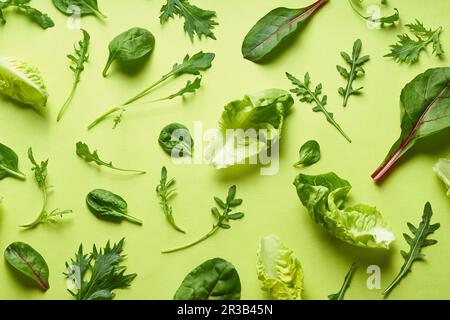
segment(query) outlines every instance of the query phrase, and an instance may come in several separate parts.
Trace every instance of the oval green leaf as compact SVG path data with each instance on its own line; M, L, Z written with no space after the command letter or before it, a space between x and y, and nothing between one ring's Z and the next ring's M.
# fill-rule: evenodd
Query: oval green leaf
M169 155L177 158L187 156L191 156L192 154L194 142L192 137L187 127L181 124L177 123L173 123L168 125L161 130L158 142L163 150Z
M9 176L18 178L25 179L25 175L19 171L18 166L18 156L13 150L6 146L0 143L0 180L4 179L4 178Z

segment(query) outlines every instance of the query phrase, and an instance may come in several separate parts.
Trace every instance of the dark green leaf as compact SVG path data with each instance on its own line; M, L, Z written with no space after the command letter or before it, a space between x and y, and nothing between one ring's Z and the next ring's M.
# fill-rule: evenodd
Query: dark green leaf
M233 220L239 220L243 218L244 217L244 213L240 212L236 213L235 213L228 215L228 219Z
M54 23L52 19L47 15L36 9L28 5L29 0L9 0L4 2L0 2L0 22L7 23L3 15L3 10L10 7L16 8L21 11L42 28L46 29L54 27Z
M320 160L321 156L321 152L319 143L317 141L313 140L309 140L300 148L299 153L299 159L300 159L296 164L295 162L294 167L304 166L308 166L312 165L316 163Z
M351 280L355 270L356 270L356 265L357 264L353 263L350 269L345 277L344 282L341 288L338 293L334 294L332 294L328 296L329 300L343 300L344 296L346 291L350 285Z
M1 180L7 177L15 177L21 179L25 179L25 174L21 173L18 167L18 157L16 153L11 149L5 145L0 143L0 180Z
M181 124L177 123L173 123L168 125L161 130L160 135L158 141L162 149L169 155L177 158L187 156L191 156L193 151L194 142L190 133L187 127Z
M61 12L66 15L70 16L74 14L78 14L78 12L81 16L90 15L95 15L101 19L105 19L107 17L99 11L98 6L97 0L52 0L55 7Z

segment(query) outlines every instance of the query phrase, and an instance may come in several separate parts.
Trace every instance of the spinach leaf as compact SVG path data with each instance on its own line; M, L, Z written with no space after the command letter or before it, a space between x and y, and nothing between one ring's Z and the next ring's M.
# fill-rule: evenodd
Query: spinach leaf
M99 158L97 149L92 152L91 152L88 145L82 142L78 142L76 145L76 153L79 157L83 159L88 163L92 162L100 166L104 166L110 168L114 170L125 172L132 172L140 174L144 174L147 172L143 171L137 170L124 169L116 167L115 167L111 161L109 162L104 161Z
M163 128L161 132L158 140L161 147L168 155L178 158L178 157L191 156L193 151L193 147L194 143L191 135L187 127L181 124L177 123L172 123Z
M140 59L151 53L155 46L155 39L152 33L146 29L135 27L123 32L112 40L109 45L109 57L106 65L103 71L103 76L106 77L111 64L116 60L123 62L128 62Z
M302 27L309 17L325 4L329 0L319 0L305 8L296 9L282 8L277 8L271 11L258 21L248 33L243 41L242 52L244 58L254 62L259 61L272 51L288 36L293 33L298 29Z
M295 162L294 167L307 166L308 166L312 165L316 163L320 160L321 156L320 146L318 142L314 140L309 140L311 141L308 141L300 148L299 155L300 160L296 163Z
M41 28L46 29L54 27L54 22L49 16L34 8L29 5L30 0L7 0L0 3L0 22L4 24L6 21L4 17L3 10L9 7L17 8L18 10L22 12L41 27Z
M71 102L75 94L77 88L80 81L81 74L84 70L84 64L88 61L89 57L88 48L89 50L90 37L89 33L81 28L83 35L83 39L77 43L79 47L75 46L75 55L71 54L67 56L72 63L70 69L74 72L75 78L71 91L67 99L61 109L57 117L57 121L60 121Z
M380 181L385 175L403 155L415 145L417 141L442 131L450 127L450 67L430 69L424 73L419 75L403 88L401 95L401 133L400 137L393 145L381 166L372 174L372 178L376 181Z
M75 259L70 262L65 264L67 270L65 275L73 284L76 290L68 290L70 294L78 300L112 300L115 295L113 290L126 288L130 286L131 282L136 278L137 274L125 274L126 267L121 265L126 256L122 254L123 250L124 238L111 247L109 240L105 248L98 250L94 244L91 254L84 254L82 245L81 244L78 251L75 255ZM89 280L85 279L90 276Z
M356 263L353 263L350 268L350 269L346 275L342 286L338 293L334 294L331 294L328 296L329 300L343 300L344 298L345 293L349 287L351 282L351 280L356 269Z
M362 43L360 39L357 39L353 45L352 58L345 52L341 52L342 58L348 63L350 67L350 71L339 65L336 66L338 71L347 81L347 86L344 88L339 88L338 92L344 99L343 106L346 107L348 100L351 95L359 95L363 87L356 89L353 88L353 82L359 77L365 74L365 70L363 68L364 64L370 60L370 56L366 55L367 56L360 57L362 47Z
M119 222L123 220L127 220L133 223L137 224L142 225L142 221L127 214L127 208L128 206L126 201L121 197L109 191L101 189L95 189L88 194L86 198L86 203L89 209L97 218L108 221Z
M184 29L193 42L194 36L196 34L200 40L202 36L208 37L215 40L216 38L212 30L218 23L214 19L216 16L216 12L202 9L194 5L191 5L188 0L167 0L167 2L161 9L160 23L163 24L167 22L170 18L174 18L174 14L184 18Z
M43 202L42 207L40 213L36 219L32 223L20 226L27 229L34 228L40 224L45 223L54 223L58 221L58 218L62 218L66 215L72 213L72 210L62 210L57 208L50 212L47 211L48 199L51 187L49 186L47 181L48 171L47 169L49 160L43 161L39 164L36 161L33 154L32 148L29 148L28 153L29 159L33 166L34 176L40 190L41 190L43 197Z
M310 88L310 78L309 73L306 73L304 77L304 82L302 82L291 74L286 73L287 78L291 81L295 88L289 91L295 94L299 97L301 102L313 103L316 105L313 109L314 112L322 112L325 116L328 122L334 126L341 134L347 141L351 143L351 140L348 136L342 129L339 124L335 121L333 113L329 112L326 108L327 100L327 95L324 95L321 99L320 96L322 93L322 85L320 82L313 91Z
M237 271L231 263L221 258L216 258L206 261L197 267L188 274L175 294L174 300L240 300L241 292L241 285L239 276Z
M52 0L53 4L58 10L64 14L69 16L73 14L75 9L79 10L79 14L82 16L90 15L94 15L101 19L106 19L107 17L99 11L97 0Z
M418 227L416 227L410 223L406 224L413 236L412 237L405 233L403 235L410 248L409 252L402 251L400 252L404 260L404 263L398 275L387 288L383 291L382 295L387 296L398 284L411 270L412 264L417 261L423 261L425 256L425 255L421 253L422 248L436 244L437 240L428 239L426 238L440 228L440 224L438 223L430 225L431 218L433 214L431 205L428 201L425 205L422 217L422 220Z
M181 246L171 249L167 250L163 250L162 253L170 253L180 251L191 247L207 239L221 229L230 229L231 227L229 224L230 220L239 220L244 217L244 213L240 212L232 213L233 208L240 206L244 200L236 198L236 186L234 185L229 188L227 197L225 201L217 197L214 197L215 202L217 203L218 207L213 207L211 210L212 215L218 221L213 226L211 230L205 235L197 240L186 245ZM222 213L219 213L221 209Z
M7 247L4 253L4 256L6 260L11 266L22 274L31 279L41 287L45 291L49 289L49 270L46 262L39 252L38 252L29 245L22 242L14 242Z
M18 157L16 153L11 149L5 145L0 143L0 180L1 180L9 176L14 177L21 179L25 179L25 175L19 171L18 166Z
M177 225L173 216L173 208L169 205L169 201L176 193L174 185L176 180L173 178L168 180L167 175L167 170L164 166L161 171L161 176L160 183L157 187L156 190L158 197L160 200L160 205L165 215L167 220L174 229L182 233L187 233Z

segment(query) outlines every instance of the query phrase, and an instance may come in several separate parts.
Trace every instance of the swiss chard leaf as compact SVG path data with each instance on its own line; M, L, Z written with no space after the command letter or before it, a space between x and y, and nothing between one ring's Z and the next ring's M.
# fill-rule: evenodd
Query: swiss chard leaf
M6 261L14 268L21 273L35 282L45 291L49 289L49 270L46 262L39 252L38 252L29 245L22 242L14 242L7 247L4 254Z
M82 16L89 15L94 15L101 19L106 19L107 17L99 10L97 0L52 0L55 7L61 12L66 15L73 15L74 13L78 13Z
M5 145L0 143L0 180L10 176L11 177L15 177L21 179L25 179L25 174L21 173L18 167L18 157L16 153L11 149Z
M175 294L174 300L240 300L241 292L241 285L239 276L234 266L229 262L220 258L215 258L204 262L193 270L186 276L181 285Z
M308 166L312 165L316 163L320 160L321 156L320 146L318 142L314 140L308 140L300 149L299 154L299 158L300 158L298 162L294 164L294 167L307 166Z
M450 127L450 68L436 68L427 70L425 73L419 75L403 88L401 95L401 133L400 137L391 148L386 158L379 168L372 174L372 178L376 181L381 180L400 158L420 140L442 131Z
M328 296L329 300L343 300L346 291L349 287L351 282L351 280L356 269L356 265L357 264L353 263L350 269L346 275L342 286L338 293L334 294L332 294Z
M382 295L387 296L398 284L411 270L412 264L415 262L424 260L425 255L421 253L422 248L436 244L438 240L427 239L427 237L434 233L440 227L440 223L430 224L433 213L431 205L428 201L424 208L421 222L417 228L410 223L406 224L412 234L412 237L405 233L403 235L410 248L409 252L402 251L400 252L404 260L404 263L398 275L387 288L383 291Z
M244 58L254 62L259 61L272 51L287 37L303 26L307 19L329 0L319 0L307 7L298 9L281 8L277 8L271 11L258 21L247 34L243 42L242 51Z

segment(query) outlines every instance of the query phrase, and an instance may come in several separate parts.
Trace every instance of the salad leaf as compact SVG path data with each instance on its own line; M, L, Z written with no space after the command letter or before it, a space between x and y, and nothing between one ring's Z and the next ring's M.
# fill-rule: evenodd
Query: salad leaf
M400 20L399 13L399 12L395 7L394 9L394 13L388 16L377 17L371 16L366 16L361 13L361 11L360 6L361 7L364 0L348 0L350 5L355 13L362 18L368 22L379 25L380 27L384 27L386 25L393 25ZM387 4L387 0L381 0L381 4Z
M372 174L372 178L376 181L380 181L401 157L415 145L417 141L442 131L450 127L450 68L437 68L427 70L426 72L419 75L403 88L401 95L401 133L400 137L391 148L385 159L379 168Z
M255 62L259 61L272 51L283 42L284 39L305 25L306 21L329 0L319 0L307 7L298 9L291 9L282 7L272 10L257 22L248 33L243 41L242 50L243 57L248 60Z
M436 173L442 180L445 184L448 190L447 191L447 196L449 196L450 198L450 160L444 159L440 159L433 168Z
M46 262L39 252L38 252L28 244L21 242L14 242L7 247L4 253L5 259L12 267L22 274L31 279L42 289L46 292L49 288L49 270Z
M18 165L18 157L16 153L11 149L4 144L0 143L0 180L1 180L7 177L13 177L21 179L25 179L25 175L19 170Z
M338 239L355 246L366 248L376 248L389 249L390 244L395 238L391 230L383 219L380 212L376 208L361 204L345 207L345 201L347 196L351 189L350 183L333 173L329 173L315 176L301 174L297 176L294 183L300 200L307 209L312 219L333 236Z
M80 141L76 145L76 153L77 155L88 163L92 162L98 165L99 166L104 166L114 170L125 172L132 172L140 174L144 174L147 172L139 170L124 169L114 166L112 162L107 162L100 159L97 150L95 150L91 152L88 145Z
M262 238L258 252L257 269L258 278L262 283L262 290L269 292L272 299L279 300L302 300L303 282L304 276L300 261L294 257L293 251L283 245L279 239L275 236L271 235Z
M86 203L89 209L97 218L108 221L119 222L123 220L127 220L133 223L137 224L142 225L142 221L136 218L131 216L127 213L128 209L127 202L121 197L109 191L101 189L96 189L88 193L86 199Z
M3 10L9 8L9 7L16 8L21 12L28 16L31 20L38 24L42 29L47 29L55 26L53 20L49 16L34 8L29 5L31 0L7 0L5 1L0 1L0 23L6 24L4 16Z
M48 94L40 71L35 67L27 63L11 57L0 57L0 93L1 93L21 103L33 106L37 108L45 107L48 98Z
M39 164L36 161L33 154L32 148L29 148L28 153L29 159L33 166L34 176L40 190L41 190L43 197L43 204L40 213L36 219L32 223L20 226L27 229L32 229L40 224L47 223L54 223L58 221L58 218L62 218L66 215L72 213L72 210L62 210L57 208L50 212L47 211L48 199L51 187L49 186L47 181L48 171L47 169L49 160L43 161Z
M288 73L286 73L287 78L291 81L295 88L290 91L299 97L301 102L313 103L316 105L313 109L314 112L322 112L325 116L328 122L334 126L343 136L347 141L351 143L351 139L347 135L342 129L339 124L335 121L333 113L329 112L326 108L327 100L327 95L324 95L321 99L320 96L322 93L322 85L323 84L319 83L314 90L314 91L310 89L310 78L309 73L306 73L304 77L304 83L292 75Z
M444 53L440 39L440 35L442 31L442 26L435 30L425 28L423 24L419 21L417 19L415 23L405 25L416 38L417 39L412 39L409 35L403 34L398 36L399 42L390 46L391 52L384 57L392 57L396 62L403 63L407 63L411 64L418 61L421 52L426 49L427 46L432 43L433 49L433 54L440 58Z
M83 39L78 42L78 49L75 45L75 55L71 54L67 56L72 63L70 69L74 72L75 78L71 91L67 99L61 109L57 118L57 122L61 120L65 112L69 106L74 96L79 83L81 79L81 74L84 70L84 64L88 61L89 57L88 48L89 50L90 37L89 33L83 29L81 29L83 35Z
M124 238L111 247L109 240L104 249L97 250L94 244L91 254L84 254L82 244L75 256L75 259L70 262L65 264L67 270L65 274L68 279L71 280L75 289L73 290L68 289L69 293L78 300L112 300L115 295L114 290L126 288L130 286L132 281L136 278L137 274L125 274L127 267L120 265L126 257L122 254L123 250ZM85 279L90 275L89 280Z
M338 293L334 294L332 294L328 296L329 300L343 300L344 298L345 293L349 286L355 270L356 270L356 265L357 264L353 263L350 269L345 277L344 282L341 288Z
M400 252L404 260L404 263L398 275L387 288L383 291L382 295L387 296L398 284L411 270L412 264L416 261L423 261L425 256L425 255L421 253L422 248L436 244L438 240L427 239L427 237L434 233L440 227L439 223L431 225L430 223L433 213L431 205L428 201L425 205L421 223L416 227L409 223L407 225L410 231L414 235L412 237L405 233L403 235L410 248L409 252L402 251Z
M338 92L344 99L343 106L346 107L348 102L349 97L352 95L359 95L363 87L356 89L353 88L353 82L359 77L365 74L365 70L363 68L364 64L370 60L370 56L366 55L367 56L360 57L362 47L362 43L360 39L357 39L353 45L352 58L345 52L341 52L342 58L348 63L350 67L350 71L341 66L337 65L337 69L340 74L347 80L347 84L346 88L339 88Z
M229 188L227 197L225 201L217 197L213 197L218 206L211 209L211 213L217 222L213 226L210 232L205 235L197 240L188 244L171 249L161 251L165 254L180 251L191 247L199 243L204 241L209 238L214 234L221 229L229 229L232 227L228 224L232 220L239 220L244 217L244 213L240 212L232 213L233 209L241 205L244 200L236 198L236 186L234 185Z
M193 151L193 140L191 135L187 127L181 124L177 123L173 123L164 127L161 132L158 140L161 147L167 154L174 157L178 157L191 156Z
M175 294L174 300L240 300L241 292L241 285L239 276L234 266L229 262L220 258L216 258L206 261L197 267L188 274Z
M109 57L106 65L103 71L103 76L106 77L111 64L116 60L123 62L135 61L149 55L153 50L155 46L155 39L152 33L145 29L136 27L128 30L120 34L111 41L109 45Z
M221 135L223 139L213 139L208 146L205 155L206 159L218 169L226 168L238 164L245 163L246 160L256 157L266 150L270 150L272 143L280 139L285 118L294 102L292 97L288 92L278 89L271 89L244 96L243 100L238 100L231 102L225 106L225 110L222 114L220 122ZM227 130L244 130L246 134L241 135L237 134L232 138L227 136ZM248 130L255 131L253 135Z
M79 14L82 16L90 15L94 15L102 20L108 18L99 10L97 0L52 0L53 4L58 10L64 14L69 16L73 14L73 8L79 8Z
M318 142L314 140L309 140L300 148L299 155L300 160L296 163L295 162L294 167L307 166L308 166L312 165L316 163L320 160L321 156L320 146Z
M197 35L200 40L202 36L208 37L215 40L216 38L212 30L218 24L214 19L216 16L216 12L202 9L194 5L191 5L188 0L167 0L167 3L161 8L160 23L163 24L167 22L170 18L174 18L174 14L184 18L184 29L192 41L194 40L194 36Z

